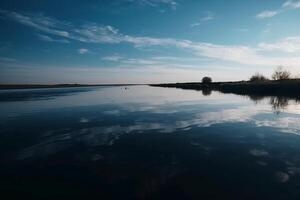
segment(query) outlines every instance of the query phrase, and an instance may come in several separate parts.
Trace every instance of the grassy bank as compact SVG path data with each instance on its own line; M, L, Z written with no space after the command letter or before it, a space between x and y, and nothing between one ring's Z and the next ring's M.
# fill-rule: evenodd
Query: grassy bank
M206 90L219 91L223 93L231 93L240 95L259 96L280 96L292 98L300 99L300 79L291 79L287 80L279 80L271 81L271 80L255 82L248 81L232 82L217 82L206 84L194 82L195 83L181 83L159 84L154 84L150 86L165 87L170 87L186 89L201 90Z

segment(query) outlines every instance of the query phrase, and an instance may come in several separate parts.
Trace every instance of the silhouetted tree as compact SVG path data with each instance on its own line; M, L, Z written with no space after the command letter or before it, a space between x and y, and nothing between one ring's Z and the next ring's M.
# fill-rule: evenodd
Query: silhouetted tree
M275 80L285 80L290 79L291 73L289 71L285 70L284 70L282 66L278 66L276 70L274 72L272 76L272 79Z
M202 83L207 84L211 83L212 82L212 78L208 77L203 77L202 79Z
M253 82L267 81L269 79L267 78L261 74L257 73L255 74L252 76L251 75L250 81Z

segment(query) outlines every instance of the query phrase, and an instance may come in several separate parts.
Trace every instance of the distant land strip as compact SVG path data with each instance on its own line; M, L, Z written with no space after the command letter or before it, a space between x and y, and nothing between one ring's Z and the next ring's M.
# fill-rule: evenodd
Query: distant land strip
M15 89L30 89L47 88L57 88L80 87L86 87L103 86L127 86L140 85L144 85L142 84L0 84L0 90Z
M221 82L203 83L199 82L183 83L175 83L157 84L153 84L150 86L163 87L167 87L176 88L197 90L208 91L218 91L224 93L229 93L241 95L254 96L260 97L267 96L273 96L293 98L293 99L300 100L300 79L291 79L287 80L271 80L254 82L248 81L226 82Z

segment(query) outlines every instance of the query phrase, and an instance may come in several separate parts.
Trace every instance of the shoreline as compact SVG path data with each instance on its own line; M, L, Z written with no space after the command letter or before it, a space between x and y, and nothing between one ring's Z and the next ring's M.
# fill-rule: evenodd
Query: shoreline
M128 86L141 85L145 85L143 84L0 84L0 90L4 90L23 89L31 89L56 88L68 88L83 87L87 87L106 86Z
M187 89L195 90L199 90L204 93L208 93L211 91L218 91L226 94L227 93L256 97L261 97L272 96L292 98L300 101L300 79L288 79L290 80L263 81L253 82L247 81L225 82L216 82L205 84L199 82L185 83L175 83L157 84L153 84L150 86L159 87L165 87Z

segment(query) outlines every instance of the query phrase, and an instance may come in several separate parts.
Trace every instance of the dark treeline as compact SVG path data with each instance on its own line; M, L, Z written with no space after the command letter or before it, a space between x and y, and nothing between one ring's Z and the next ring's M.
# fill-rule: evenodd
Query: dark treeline
M230 93L242 95L261 96L282 96L290 98L300 99L300 79L291 79L287 80L278 80L254 82L249 81L229 82L216 82L208 84L202 83L185 83L163 84L156 84L151 86L172 87L185 89L202 90L208 90L219 91L223 93Z
M273 96L290 98L300 100L300 79L291 79L291 73L283 69L283 67L277 67L272 75L272 80L269 79L262 75L257 73L250 78L249 81L225 82L212 82L212 79L208 77L203 77L202 82L184 83L158 84L155 84L151 86L172 87L185 89L202 90L204 94L209 94L209 91L218 91L224 93L231 93L241 95L245 95L259 98L260 97Z
M231 82L217 82L208 84L198 83L186 83L164 84L157 84L151 86L168 87L172 87L184 89L200 90L204 96L210 95L212 91L218 91L226 94L227 93L235 94L245 96L257 103L265 99L269 99L269 103L277 114L284 110L289 104L289 100L295 100L296 102L300 102L300 79L292 79L288 80L265 81L253 82L249 81Z

